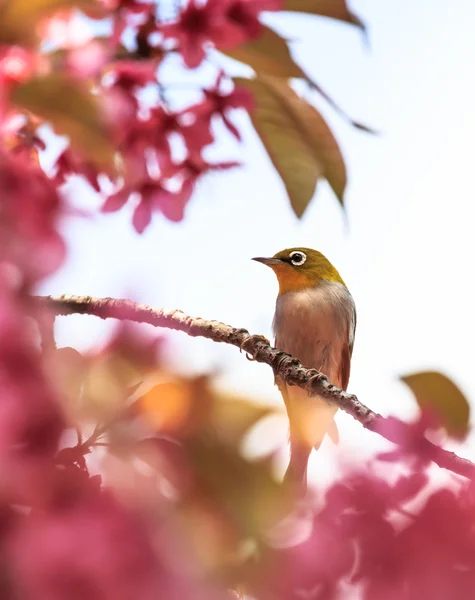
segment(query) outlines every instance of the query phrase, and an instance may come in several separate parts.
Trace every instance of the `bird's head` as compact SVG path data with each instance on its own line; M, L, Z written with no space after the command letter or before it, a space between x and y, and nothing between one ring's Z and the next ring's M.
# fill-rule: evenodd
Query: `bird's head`
M287 292L303 290L310 287L314 287L324 280L336 282L345 285L343 280L338 272L326 257L318 251L307 248L291 248L280 251L271 258L257 257L252 259L267 265L272 268L277 277L279 285L279 293L283 294Z

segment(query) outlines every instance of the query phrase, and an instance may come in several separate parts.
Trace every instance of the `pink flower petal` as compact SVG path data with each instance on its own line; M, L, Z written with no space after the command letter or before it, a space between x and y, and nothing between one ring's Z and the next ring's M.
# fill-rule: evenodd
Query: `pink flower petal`
M101 208L101 212L107 213L110 212L115 212L121 209L129 199L131 192L129 188L123 188L116 193L108 197Z
M227 128L230 132L237 140L241 141L241 135L239 131L235 126L224 113L222 117L224 123Z
M149 203L141 199L133 214L133 225L136 231L141 235L146 228L150 224L152 216L151 207Z

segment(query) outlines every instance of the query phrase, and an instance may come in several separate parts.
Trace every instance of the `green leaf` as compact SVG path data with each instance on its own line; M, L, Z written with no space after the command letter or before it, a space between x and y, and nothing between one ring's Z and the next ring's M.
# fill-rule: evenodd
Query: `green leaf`
M400 378L410 388L421 410L426 409L432 409L443 425L449 435L458 439L464 439L468 431L470 407L468 402L463 394L453 381L441 373L429 371L412 374Z
M355 25L364 30L365 28L364 24L357 15L350 11L345 0L284 0L283 11L301 12L323 16L338 20Z
M72 144L81 150L86 158L102 166L111 166L113 157L113 148L107 136L106 128L101 116L97 100L90 92L86 84L60 73L32 79L13 90L12 97L13 102L19 107L30 111L51 123L57 133L69 136Z
M80 392L88 372L88 359L75 349L71 347L63 347L51 352L46 363L47 369L59 387L62 396L68 402L68 408L76 407L80 397Z
M286 41L270 28L264 26L263 33L257 38L230 50L225 53L226 55L250 66L259 74L263 73L269 75L287 78L295 77L300 78L307 78L302 69L294 62Z
M236 449L221 443L212 436L205 436L191 440L186 440L184 446L201 492L206 494L218 506L224 510L231 522L237 525L243 537L258 537L281 519L289 511L291 497L290 490L273 478L269 461L249 461L242 457Z
M241 397L221 393L217 393L214 398L214 402L209 421L210 426L222 443L233 445L238 445L246 433L259 421L263 418L276 412L275 407L257 403Z
M75 8L92 8L96 4L94 0L5 0L0 3L0 43L11 44L17 43L24 44L29 44L34 43L36 36L35 28L41 19L51 15L60 10Z
M285 186L294 212L300 218L304 213L315 192L318 179L326 178L343 208L343 198L346 185L346 168L338 145L330 129L316 108L297 95L285 79L275 77L261 76L254 79L236 78L235 83L246 87L253 92L256 104L255 108L250 114L252 122Z

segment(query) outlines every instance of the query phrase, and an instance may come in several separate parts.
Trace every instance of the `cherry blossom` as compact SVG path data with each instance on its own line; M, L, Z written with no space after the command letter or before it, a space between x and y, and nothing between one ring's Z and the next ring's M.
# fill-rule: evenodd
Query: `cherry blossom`
M260 11L273 7L277 8L279 3L266 2L262 3L248 0L209 0L204 3L197 0L190 0L182 10L176 23L159 26L159 30L166 39L170 38L174 39L187 67L192 68L198 67L204 59L207 47L213 45L219 49L230 49L246 41L257 37L263 29L258 19Z

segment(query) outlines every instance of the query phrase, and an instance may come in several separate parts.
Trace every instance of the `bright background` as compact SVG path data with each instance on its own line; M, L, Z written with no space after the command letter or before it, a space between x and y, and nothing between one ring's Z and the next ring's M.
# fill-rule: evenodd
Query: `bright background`
M216 160L239 156L246 166L229 173L212 175L202 182L188 208L184 222L176 225L156 216L151 227L140 237L133 231L130 211L90 219L72 218L63 224L70 255L62 270L43 285L41 292L123 297L167 308L180 308L191 315L216 319L269 337L277 288L274 273L249 259L257 255L270 255L288 246L311 246L323 251L338 268L356 300L358 321L350 388L366 405L383 414L411 418L416 412L414 400L398 378L407 373L434 368L451 376L471 400L475 400L473 341L475 337L473 266L475 256L473 178L475 126L475 94L473 25L475 6L471 0L358 0L350 4L368 25L369 48L358 29L319 17L288 14L268 21L293 41L294 56L307 72L327 90L349 115L381 131L378 137L355 131L315 96L315 101L332 126L346 158L350 181L346 196L347 222L327 185L322 183L303 219L298 222L291 211L281 183L248 121L237 115L245 140L240 149L227 138L213 155ZM249 362L235 348L177 334L170 334L169 361L187 373L219 369L221 386L266 402L281 402L269 367ZM336 448L329 441L311 460L314 477L334 472L337 458L355 462L388 445L344 414L337 415L341 444ZM58 343L84 349L102 344L113 323L105 323L91 317L73 316L57 322ZM274 421L258 429L251 439L263 451L275 437L285 441L285 423ZM101 201L77 181L68 188L75 203L88 208L98 207ZM170 91L173 102L189 102L188 84ZM181 70L172 64L167 73L169 80L180 84ZM462 451L468 457L475 455L473 435ZM195 81L208 82L207 73L196 73Z

